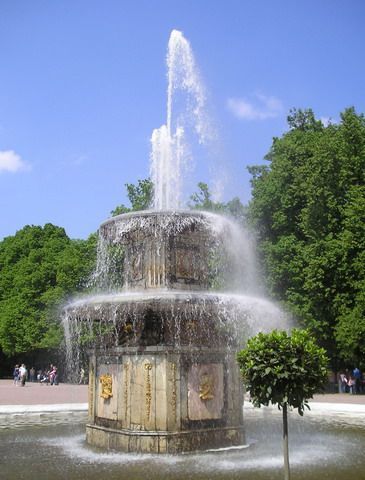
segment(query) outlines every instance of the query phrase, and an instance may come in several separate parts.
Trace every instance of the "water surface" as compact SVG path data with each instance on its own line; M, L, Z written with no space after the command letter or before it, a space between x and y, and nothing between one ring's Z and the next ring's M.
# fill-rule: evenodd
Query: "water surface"
M155 480L160 479L183 480L212 480L217 479L271 480L282 479L281 416L267 411L245 412L246 431L249 447L241 450L175 456L169 455L126 454L100 451L85 444L85 427L82 423L70 425L45 425L14 428L0 431L0 478L5 480L76 480L80 479L97 480ZM307 412L303 419L293 412L290 416L289 432L290 454L292 477L296 480L316 480L321 479L342 480L352 478L359 480L365 479L365 468L363 458L365 447L365 424L363 419L351 417L322 417Z

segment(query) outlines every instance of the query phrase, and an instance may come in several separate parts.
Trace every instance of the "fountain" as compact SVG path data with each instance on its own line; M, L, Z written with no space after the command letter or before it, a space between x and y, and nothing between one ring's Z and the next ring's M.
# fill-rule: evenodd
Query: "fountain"
M234 356L245 336L262 328L263 319L282 318L278 309L268 302L252 294L255 285L252 253L241 229L232 221L212 213L181 210L182 166L187 160L184 136L191 120L202 144L209 138L209 129L204 121L204 90L198 76L190 46L180 32L173 31L170 38L167 61L168 77L167 123L152 133L151 174L155 189L153 210L117 216L102 223L99 232L98 263L95 276L100 291L94 295L74 301L65 308L65 330L71 350L76 337L92 339L94 347L90 350L89 387L89 418L87 426L87 442L91 445L128 452L176 453L244 445L245 441L242 414L242 396L240 376ZM175 92L181 89L189 96L189 112L175 120L172 112ZM233 287L242 284L246 279L246 295L217 293L211 290L218 282ZM73 354L78 353L77 343Z
M98 260L94 281L98 288L94 295L77 299L66 306L64 324L70 358L77 362L80 352L78 341L90 346L90 394L87 434L89 445L85 445L85 415L64 418L53 413L51 417L42 413L31 419L35 425L22 422L30 413L16 414L10 423L8 410L0 421L1 477L8 479L83 479L134 480L167 478L178 480L189 478L200 480L223 479L270 480L282 478L281 415L276 408L253 409L248 402L244 407L244 431L242 420L240 381L234 360L234 353L246 336L266 328L283 327L283 317L279 309L263 298L256 277L249 237L233 223L219 216L202 212L180 211L182 182L181 168L186 159L183 148L184 124L175 125L161 128L163 135L153 134L152 177L157 186L154 211L116 217L105 222L100 228ZM292 411L290 422L290 458L296 477L307 480L355 478L365 478L361 454L365 438L364 406L312 404L312 410L302 418ZM173 33L169 58L170 69L184 61L193 66L190 47L178 31ZM200 102L191 102L196 119L201 119L204 95L195 74L188 80L178 79ZM239 445L245 442L251 447L246 449L231 448L185 455L134 454L130 452L177 452ZM174 87L169 83L171 111ZM176 72L170 72L169 82L175 82ZM214 291L223 284L227 293ZM102 452L91 445L102 446Z

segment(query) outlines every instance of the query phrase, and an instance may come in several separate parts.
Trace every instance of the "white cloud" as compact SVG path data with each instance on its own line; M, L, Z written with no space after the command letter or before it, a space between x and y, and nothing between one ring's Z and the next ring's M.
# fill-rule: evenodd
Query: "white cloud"
M229 98L227 101L227 108L237 117L241 119L252 120L264 120L277 117L283 112L284 108L281 100L273 96L267 96L257 92L254 96L254 101L249 101L245 98Z
M0 151L0 173L4 172L8 172L15 173L19 171L29 170L30 168L28 164L24 162L18 154L11 150L5 151Z

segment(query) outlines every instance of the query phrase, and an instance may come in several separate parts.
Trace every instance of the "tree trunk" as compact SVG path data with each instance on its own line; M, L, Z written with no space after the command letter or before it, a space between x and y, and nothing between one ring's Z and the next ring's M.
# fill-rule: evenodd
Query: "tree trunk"
M286 480L290 480L289 454L288 447L288 429L287 408L287 403L285 402L283 406L283 441L284 463L284 479Z

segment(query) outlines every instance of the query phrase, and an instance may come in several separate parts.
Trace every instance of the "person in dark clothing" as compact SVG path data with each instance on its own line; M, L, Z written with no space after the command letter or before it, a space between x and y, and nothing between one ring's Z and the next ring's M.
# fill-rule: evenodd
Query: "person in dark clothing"
M355 382L355 386L356 394L357 394L361 393L362 385L362 374L358 367L355 367L353 371L353 375Z

